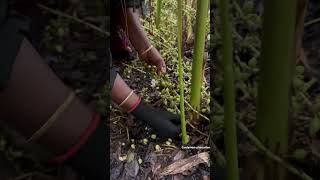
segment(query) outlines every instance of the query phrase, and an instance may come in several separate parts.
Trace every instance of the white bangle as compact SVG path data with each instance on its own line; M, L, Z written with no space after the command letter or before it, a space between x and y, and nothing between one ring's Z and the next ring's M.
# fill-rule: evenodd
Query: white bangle
M133 89L126 98L120 103L119 107L120 107L127 102L128 99L133 95L134 91Z

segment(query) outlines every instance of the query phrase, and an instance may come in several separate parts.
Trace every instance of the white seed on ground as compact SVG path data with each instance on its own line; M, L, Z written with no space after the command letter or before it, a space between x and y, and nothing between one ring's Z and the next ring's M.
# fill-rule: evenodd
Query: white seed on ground
M143 161L140 157L138 160L139 165L140 163L141 165Z
M151 137L152 139L156 139L156 135L154 134L152 134Z
M131 148L134 149L135 149L135 144L131 144Z
M160 151L161 149L162 148L158 145L155 146L156 151Z
M145 144L145 146L148 142L148 139L144 138L143 140L143 144Z
M125 161L127 159L127 155L125 155L121 157L120 155L119 159L121 161Z

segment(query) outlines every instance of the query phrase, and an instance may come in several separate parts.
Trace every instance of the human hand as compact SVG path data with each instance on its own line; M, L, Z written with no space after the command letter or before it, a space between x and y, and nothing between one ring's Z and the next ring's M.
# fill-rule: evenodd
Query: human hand
M144 104L141 102L137 107L132 113L136 118L145 122L148 124L156 131L159 136L165 138L165 137L169 137L173 138L179 136L181 127L180 122L180 116L164 110L158 108L154 108Z
M162 75L166 73L166 65L164 60L161 56L159 52L156 48L152 47L152 49L144 54L140 55L140 59L144 60L147 63L151 65L155 65L157 68L157 73L158 75Z

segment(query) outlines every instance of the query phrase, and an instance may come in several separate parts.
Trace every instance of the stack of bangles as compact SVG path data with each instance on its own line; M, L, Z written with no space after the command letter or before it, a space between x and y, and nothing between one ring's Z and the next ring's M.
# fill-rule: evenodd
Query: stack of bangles
M137 98L139 99L126 111L129 113L130 113L140 104L141 100L141 98ZM121 108L130 98L134 93L134 90L132 90L129 94L118 106Z
M152 50L153 46L152 44L151 46L141 53L139 53L139 59L143 59L143 56L147 54L148 52Z

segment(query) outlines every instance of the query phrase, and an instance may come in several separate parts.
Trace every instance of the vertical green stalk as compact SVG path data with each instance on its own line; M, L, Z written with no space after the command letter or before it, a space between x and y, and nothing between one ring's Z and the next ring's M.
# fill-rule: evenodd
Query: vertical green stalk
M156 12L156 28L158 29L160 24L161 18L161 14L162 4L162 0L157 0L157 5L156 9L157 7Z
M187 40L185 41L190 42L192 40L193 32L193 28L192 24L193 24L191 20L191 16L189 15L188 14L186 18L187 20L186 26L187 32ZM193 8L193 5L195 0L186 0L186 5L187 5Z
M230 18L229 7L229 0L219 0L219 7L221 22L221 30L223 43L222 56L223 60L224 80L224 115L225 137L225 145L227 165L228 176L228 180L238 180L239 178L238 160L237 151L236 121L235 120L235 90L234 81L233 58L232 29Z
M183 5L182 0L178 0L178 8L177 12L178 20L178 63L179 75L180 95L180 106L181 120L182 140L183 144L187 144L188 142L188 140L186 128L185 114L184 101L184 76L182 53L182 38L183 24L183 20L182 18L183 14L182 3Z
M273 152L284 156L288 150L289 122L289 104L290 88L292 76L295 51L295 30L296 10L297 0L268 0L264 2L264 19L263 26L262 49L262 54L260 76L260 80L258 92L257 112L256 133L257 137ZM262 167L256 174L266 180L272 179L277 180L281 180L286 179L286 172L278 165L268 160L263 160Z
M195 43L193 59L192 68L191 90L191 104L195 110L200 110L201 91L202 83L203 79L202 79L204 51L205 45L206 29L206 25L207 21L209 4L209 0L201 0L197 1L197 9L196 22Z

